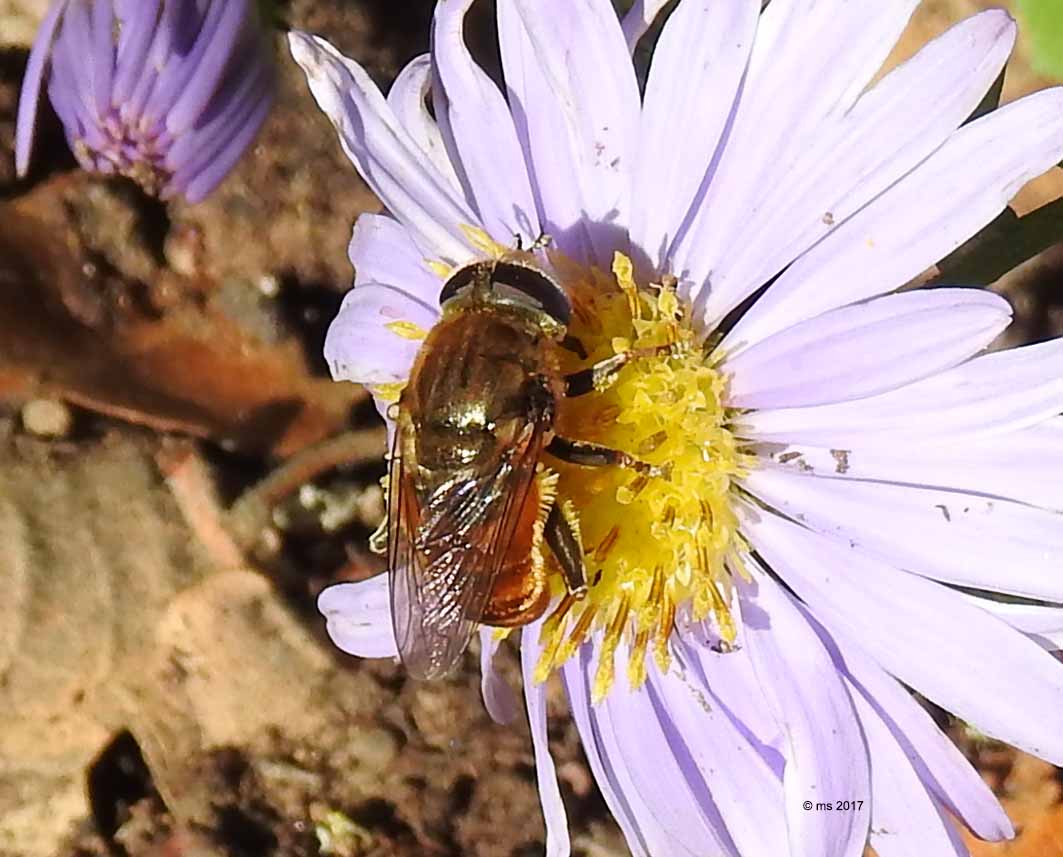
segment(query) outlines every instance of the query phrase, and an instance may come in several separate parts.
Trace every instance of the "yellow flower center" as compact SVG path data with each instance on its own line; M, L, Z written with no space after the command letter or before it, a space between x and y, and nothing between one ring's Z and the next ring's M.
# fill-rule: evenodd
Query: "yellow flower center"
M586 349L587 361L573 354L564 368L567 373L628 350L672 346L628 364L606 390L562 401L555 427L560 435L616 448L665 470L666 476L650 476L619 467L592 468L551 461L550 466L558 471L557 502L568 503L579 519L589 590L581 601L566 595L558 570L554 586L562 600L544 624L542 634L544 649L535 674L540 682L575 653L594 628L605 630L591 695L597 701L606 696L614 680L614 652L622 638L629 642L628 678L634 688L645 682L647 653L651 650L663 672L670 666L668 642L679 608L695 621L709 620L725 646L734 641L736 630L730 609L733 587L727 563L737 542L737 521L730 502L734 479L754 463L728 428L729 413L724 403L726 380L691 325L689 313L669 284L636 285L630 260L617 253L611 275L554 258L555 268L574 305L569 331Z

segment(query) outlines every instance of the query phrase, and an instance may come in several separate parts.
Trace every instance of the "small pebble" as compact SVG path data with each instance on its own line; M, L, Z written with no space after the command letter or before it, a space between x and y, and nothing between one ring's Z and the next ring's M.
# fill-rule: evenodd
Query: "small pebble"
M24 405L21 412L21 418L24 429L29 433L36 436L46 438L59 438L66 437L71 431L73 424L73 416L68 406L61 401L46 399L37 399L29 402Z

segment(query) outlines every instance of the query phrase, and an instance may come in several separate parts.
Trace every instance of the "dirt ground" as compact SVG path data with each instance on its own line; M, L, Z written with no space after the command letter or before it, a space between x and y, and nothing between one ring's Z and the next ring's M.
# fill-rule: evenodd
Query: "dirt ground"
M325 330L352 278L345 252L354 218L379 206L347 161L277 36L281 85L276 107L253 148L217 192L202 205L159 204L124 182L103 180L77 171L53 116L45 115L31 176L16 182L12 159L14 115L30 37L47 3L32 0L0 0L0 590L0 857L259 857L424 855L502 857L542 854L544 837L526 723L498 727L482 709L476 651L458 677L428 685L411 682L390 662L347 659L328 646L313 598L329 582L360 579L382 568L365 543L381 517L382 435L363 391L329 382L320 353ZM282 24L323 34L386 86L408 58L426 49L431 5L425 0L290 0L279 8ZM1009 749L980 741L952 723L951 731L1003 800L1023 832L1014 844L976 847L978 856L1063 857L1063 809L1060 771ZM619 857L628 853L587 768L561 694L553 687L551 740L579 856ZM1063 334L1062 248L1057 245L996 284L1017 306L1012 344ZM942 0L924 4L894 59L987 2ZM1025 191L1015 206L1022 214L1063 194L1058 169ZM1004 88L1005 101L1045 84L1029 73L1022 44ZM470 36L491 63L490 3L480 3ZM512 650L500 657L516 686L520 670Z

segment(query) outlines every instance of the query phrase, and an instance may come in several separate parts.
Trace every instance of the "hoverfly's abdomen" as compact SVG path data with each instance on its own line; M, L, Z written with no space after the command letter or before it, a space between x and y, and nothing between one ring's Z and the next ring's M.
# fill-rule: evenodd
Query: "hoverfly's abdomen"
M526 497L513 537L481 620L483 624L499 627L517 627L533 622L545 612L550 600L548 583L541 552L542 536L542 499L539 483L535 482Z

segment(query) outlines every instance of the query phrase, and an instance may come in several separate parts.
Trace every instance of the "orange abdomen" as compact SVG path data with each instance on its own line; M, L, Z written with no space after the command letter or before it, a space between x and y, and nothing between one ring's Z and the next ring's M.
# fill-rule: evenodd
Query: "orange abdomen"
M541 532L539 522L541 514L539 480L534 480L527 494L508 550L495 582L481 621L488 625L502 627L517 627L534 621L544 613L549 603L549 591L540 551Z

